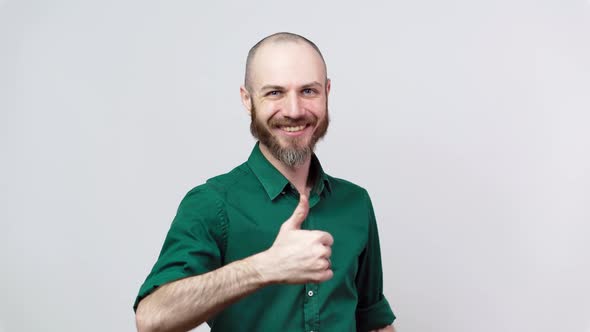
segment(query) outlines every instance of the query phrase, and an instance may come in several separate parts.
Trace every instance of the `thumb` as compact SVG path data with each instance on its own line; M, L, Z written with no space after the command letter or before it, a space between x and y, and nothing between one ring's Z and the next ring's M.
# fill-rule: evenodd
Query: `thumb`
M307 195L301 193L299 203L291 216L282 226L291 229L300 229L303 222L306 218L308 214L309 208L309 203Z

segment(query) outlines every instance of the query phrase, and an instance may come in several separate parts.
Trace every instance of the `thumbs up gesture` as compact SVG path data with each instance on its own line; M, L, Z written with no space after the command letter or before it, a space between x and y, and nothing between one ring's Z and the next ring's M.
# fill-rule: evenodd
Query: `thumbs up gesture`
M333 237L327 232L315 230L302 230L301 226L309 211L309 204L307 195L301 194L299 203L290 218L283 223L271 248L253 257L258 271L264 280L269 283L283 283L296 284L312 282L322 282L333 278L330 259Z

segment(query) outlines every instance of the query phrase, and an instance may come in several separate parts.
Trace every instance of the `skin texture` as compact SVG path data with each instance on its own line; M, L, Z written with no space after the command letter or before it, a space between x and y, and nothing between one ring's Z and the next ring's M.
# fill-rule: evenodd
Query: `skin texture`
M162 286L141 301L136 311L136 323L138 331L187 331L201 324L221 310L232 303L265 285L254 267L246 261L239 261L225 266L209 273L179 280Z
M264 132L280 149L309 150L301 162L294 165L287 165L261 140L260 149L265 156L300 192L300 201L290 218L284 221L272 246L262 252L205 274L178 280L162 286L146 297L139 303L136 314L137 331L187 331L201 324L231 304L265 286L278 283L287 284L319 283L331 279L333 275L329 261L333 239L329 233L315 230L304 230L300 228L309 210L308 197L311 185L307 183L312 147L325 133L328 124L327 101L331 83L327 78L323 61L317 52L305 43L291 41L274 43L270 41L259 48L251 66L252 80L248 90L242 85L240 92L243 104L260 132ZM299 133L288 133L281 129L284 125L292 125L305 124L306 128ZM375 331L394 331L391 325Z

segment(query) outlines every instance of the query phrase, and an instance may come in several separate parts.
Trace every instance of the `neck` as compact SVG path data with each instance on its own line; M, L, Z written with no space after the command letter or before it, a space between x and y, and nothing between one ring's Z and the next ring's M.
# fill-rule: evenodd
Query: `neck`
M299 193L304 193L308 196L311 189L307 184L311 160L311 156L308 157L303 164L296 166L288 166L283 163L279 160L273 156L269 149L264 144L260 143L259 146L262 153L271 164L282 174L286 177L293 186L297 189Z

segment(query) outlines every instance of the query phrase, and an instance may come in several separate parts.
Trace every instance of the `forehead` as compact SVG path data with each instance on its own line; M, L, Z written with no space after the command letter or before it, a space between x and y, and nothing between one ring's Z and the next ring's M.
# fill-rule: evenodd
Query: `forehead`
M264 85L274 85L287 86L307 84L314 81L321 82L325 82L326 77L325 66L320 56L316 50L304 42L282 41L278 42L271 42L260 47L256 53L251 66L251 71L253 88L257 89Z

